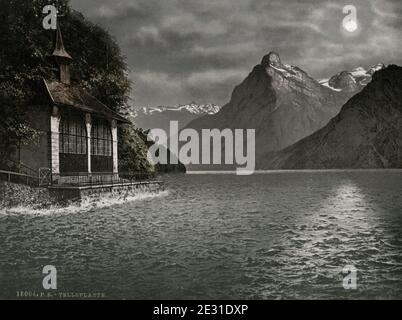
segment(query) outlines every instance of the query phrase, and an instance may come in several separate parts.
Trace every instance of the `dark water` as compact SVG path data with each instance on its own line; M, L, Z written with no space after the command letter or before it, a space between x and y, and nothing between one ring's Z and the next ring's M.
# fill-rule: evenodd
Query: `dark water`
M18 290L42 291L42 266L55 265L58 272L58 292L102 292L109 298L188 298L260 298L402 298L402 171L357 172L302 172L261 174L245 177L229 175L188 175L165 177L168 191L156 196L143 196L126 202L112 201L104 198L94 203L89 201L80 208L74 207L35 212L25 208L0 211L0 298L15 298ZM342 285L342 270L345 265L353 265L358 269L357 290L345 290Z

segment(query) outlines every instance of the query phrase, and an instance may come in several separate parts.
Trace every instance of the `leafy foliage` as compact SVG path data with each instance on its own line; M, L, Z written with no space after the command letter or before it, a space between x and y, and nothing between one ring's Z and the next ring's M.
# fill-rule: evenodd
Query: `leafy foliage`
M139 130L137 130L130 126L126 126L119 131L119 150L121 159L119 163L119 172L146 172L153 173L156 169L147 161L142 161L143 158L147 158L147 153L148 149L143 139L142 134Z
M25 108L35 97L37 85L42 78L55 79L57 75L57 67L51 56L54 48L55 31L45 30L42 26L42 21L45 16L42 12L44 5L53 4L58 8L59 21L62 30L65 47L74 60L71 66L71 73L72 81L77 82L110 108L125 115L127 109L130 90L130 82L127 76L127 67L117 43L105 30L85 19L82 14L71 9L67 0L0 0L0 158L0 165L16 147L22 143L34 143L36 134L29 126L25 112ZM135 134L135 128L120 129L121 133L120 150L121 160L127 167L140 170L152 170L152 166L148 162L144 153L145 146L142 140Z

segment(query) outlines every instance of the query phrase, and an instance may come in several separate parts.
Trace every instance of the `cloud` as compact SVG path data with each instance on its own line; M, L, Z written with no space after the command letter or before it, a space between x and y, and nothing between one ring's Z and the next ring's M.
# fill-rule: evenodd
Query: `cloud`
M165 105L164 101L176 101L178 95L186 102L202 100L205 96L212 100L215 97L225 98L231 93L226 87L228 83L237 83L247 76L249 70L233 69L212 69L206 71L190 73L187 75L175 75L173 76L163 72L155 72L148 70L129 74L134 83L134 100L137 106L152 105ZM146 100L141 99L139 94L147 96ZM172 102L172 106L179 103Z
M252 54L259 50L259 49L254 41L247 41L245 42L232 43L224 44L218 44L214 46L208 46L200 44L196 44L195 46L191 48L191 54L195 56L206 57L211 57L216 56L220 57L223 56L226 58L230 57L230 58L235 60L245 56L245 55Z
M141 26L137 32L127 38L126 37L126 41L132 41L136 43L140 42L139 43L144 46L153 43L163 46L167 44L166 43L161 34L158 28L152 25L149 26Z
M91 20L103 26L115 36L121 47L131 71L130 76L134 82L133 98L136 104L151 105L184 103L195 100L202 104L208 102L223 104L228 101L232 90L270 50L279 52L283 62L301 67L316 78L324 78L342 70L358 66L369 66L378 62L402 64L400 31L402 26L402 2L398 0L353 0L356 7L360 30L351 35L342 29L344 1L334 0L269 0L119 0L112 1L102 0L71 0L72 6L86 15Z
M200 86L208 88L209 87L214 87L214 86L232 81L239 81L247 75L247 70L227 69L221 70L211 69L213 70L208 70L200 72L196 72L192 74L187 78L187 82L189 86Z

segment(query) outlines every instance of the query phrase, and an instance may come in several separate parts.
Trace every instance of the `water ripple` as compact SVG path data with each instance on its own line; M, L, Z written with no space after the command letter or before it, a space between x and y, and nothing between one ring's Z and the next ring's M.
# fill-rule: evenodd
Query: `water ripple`
M148 194L126 199L88 199L80 206L42 210L20 208L0 211L0 297L15 297L15 291L24 289L41 290L41 265L50 264L57 265L61 291L104 292L110 298L210 299L219 298L260 299L341 298L402 298L402 195L402 172L371 172L311 172L263 174L249 177L223 176L169 176L165 178L168 191L160 194ZM358 268L358 291L345 291L342 286L342 268L350 263Z

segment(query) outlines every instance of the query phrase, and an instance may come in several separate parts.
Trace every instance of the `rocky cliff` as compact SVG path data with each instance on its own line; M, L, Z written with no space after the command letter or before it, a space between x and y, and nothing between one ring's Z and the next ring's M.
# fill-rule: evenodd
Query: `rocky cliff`
M260 157L268 152L282 149L309 135L324 126L334 116L338 113L341 107L359 88L354 91L334 90L320 83L311 77L304 71L297 67L282 63L279 54L272 52L263 58L260 64L256 65L252 71L244 81L234 89L230 102L223 107L217 114L203 116L191 122L188 126L198 130L212 128L222 129L226 128L237 129L256 129L256 148L257 162Z
M372 80L361 92L357 94L346 103L339 114L335 117L322 129L282 151L275 153L267 153L263 158L261 168L280 169L354 168L402 168L402 68L397 66L390 66L385 69L375 72Z

